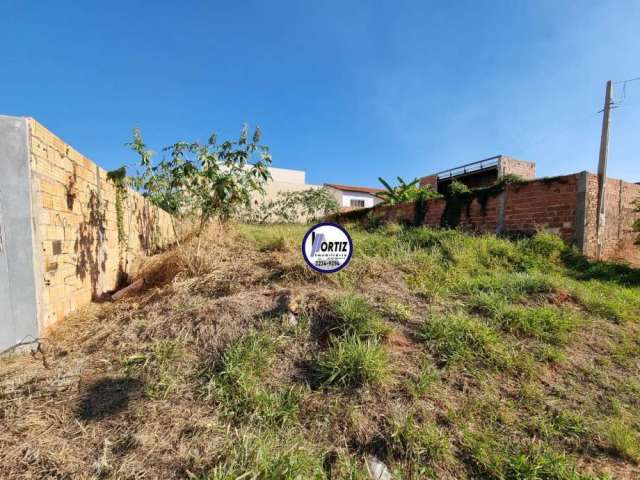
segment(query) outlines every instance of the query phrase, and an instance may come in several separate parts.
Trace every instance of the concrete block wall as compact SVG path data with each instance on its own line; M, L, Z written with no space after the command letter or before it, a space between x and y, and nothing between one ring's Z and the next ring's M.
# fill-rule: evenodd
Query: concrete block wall
M29 233L31 244L13 245L14 250L21 248L27 250L33 259L30 275L32 279L34 293L22 301L37 306L30 334L35 337L46 334L48 328L79 307L115 288L123 275L134 273L141 257L175 241L170 214L152 205L136 192L129 189L122 205L123 238L118 238L118 215L116 209L116 187L107 177L107 172L48 130L33 118L1 117L23 126L19 138L0 138L2 142L17 142L25 145L25 154L13 161L23 167L26 174L21 181L29 196L30 210L21 209L21 220L30 226ZM0 330L20 320L14 315L0 323ZM4 229L13 230L17 224L15 218L3 225ZM20 207L6 202L2 210ZM0 159L4 170L8 157ZM13 281L13 276L9 275L6 280Z
M116 186L107 179L107 172L60 139L35 120L29 118L29 131L32 191L37 209L35 213L35 236L39 247L40 265L42 275L41 322L44 330L74 310L116 287L122 273L133 273L138 258L174 241L170 215L146 201L140 194L129 189L123 203L122 215L124 238L118 239L118 221L116 207Z
M536 166L535 162L525 161L502 155L499 157L498 173L498 177L501 178L506 175L510 174L517 175L526 180L534 179L536 175Z

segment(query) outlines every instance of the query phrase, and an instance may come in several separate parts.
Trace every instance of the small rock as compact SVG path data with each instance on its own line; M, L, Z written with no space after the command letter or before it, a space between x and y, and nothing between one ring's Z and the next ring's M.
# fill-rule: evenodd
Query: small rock
M375 480L391 480L391 474L386 465L374 456L365 456L365 463L370 477Z
M298 325L298 321L294 313L290 311L283 315L283 322L285 326L290 327L294 327Z
M294 313L299 313L299 311L303 302L303 300L302 295L298 293L299 294L294 294L290 296L289 297L287 306L288 310Z

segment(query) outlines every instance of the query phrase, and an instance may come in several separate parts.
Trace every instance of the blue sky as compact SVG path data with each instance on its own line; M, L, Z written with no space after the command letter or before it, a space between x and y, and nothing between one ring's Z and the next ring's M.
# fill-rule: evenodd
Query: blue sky
M171 1L47 2L6 0L0 4L0 114L33 116L70 144L109 170L134 160L124 147L133 126L140 126L147 142L157 149L180 139L206 139L214 129L222 137L236 137L243 122L261 125L274 157L274 166L305 169L309 183L330 182L377 186L377 176L410 178L500 153L537 162L540 176L596 169L605 81L640 77L640 1L417 1L253 2ZM625 102L613 112L609 166L609 176L640 182L640 83L628 83ZM623 85L616 85L615 97L620 99Z

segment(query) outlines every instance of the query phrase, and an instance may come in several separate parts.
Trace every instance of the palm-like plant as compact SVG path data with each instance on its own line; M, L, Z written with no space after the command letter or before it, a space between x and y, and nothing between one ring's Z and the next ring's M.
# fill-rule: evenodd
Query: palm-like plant
M378 197L382 199L384 204L390 205L418 200L419 199L423 200L426 199L439 197L440 195L432 189L431 185L420 187L418 186L419 182L417 178L408 183L401 177L398 175L397 179L399 183L396 187L392 187L388 182L381 177L379 177L380 183L385 187L385 191L378 193Z

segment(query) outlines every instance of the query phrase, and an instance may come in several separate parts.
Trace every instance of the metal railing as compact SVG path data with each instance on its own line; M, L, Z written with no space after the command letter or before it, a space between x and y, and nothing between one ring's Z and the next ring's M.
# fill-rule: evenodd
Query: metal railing
M438 172L435 174L438 179L445 179L467 174L470 173L483 171L498 166L500 155L489 157L484 159Z

